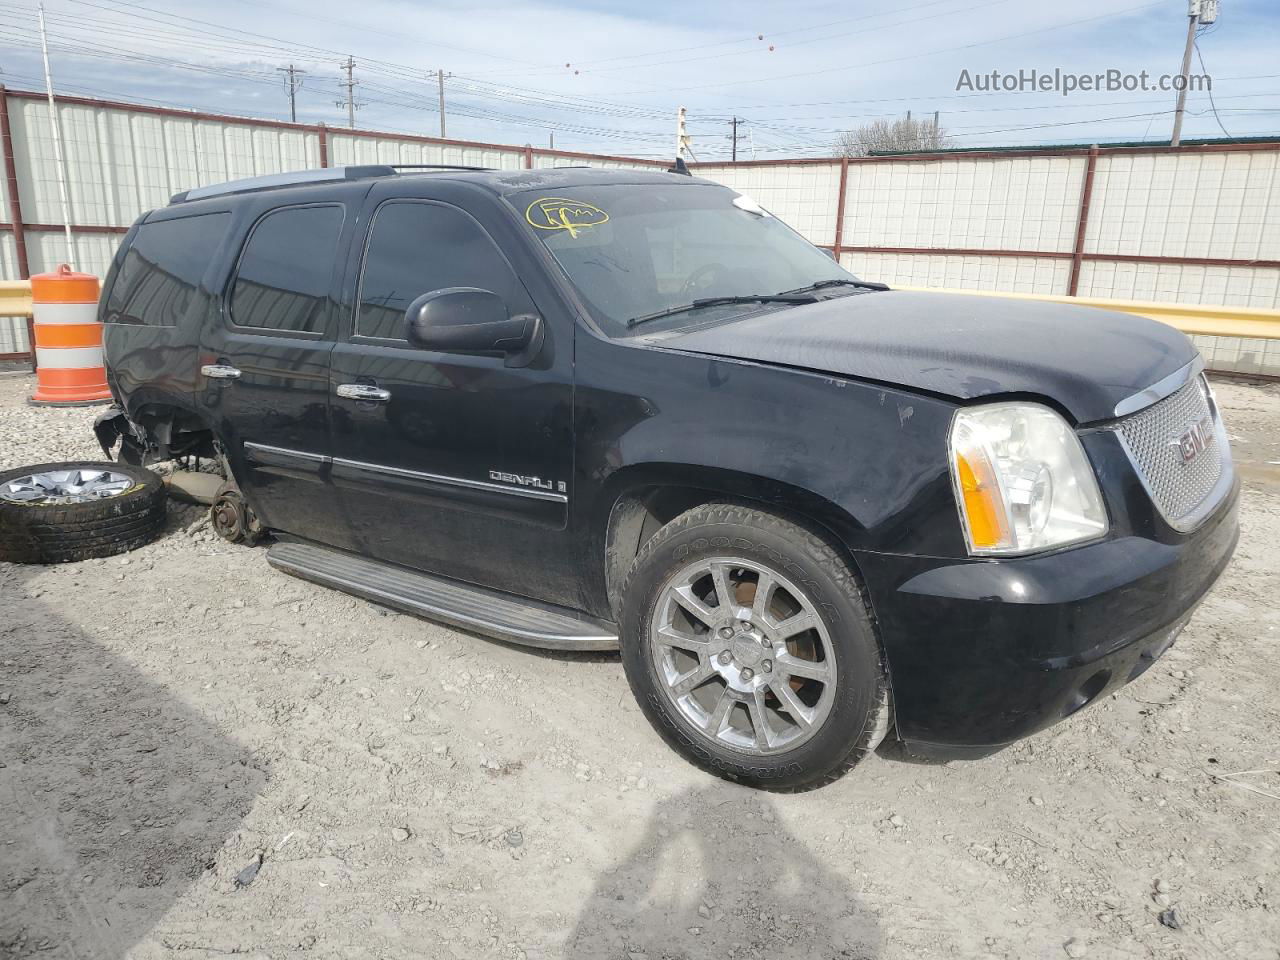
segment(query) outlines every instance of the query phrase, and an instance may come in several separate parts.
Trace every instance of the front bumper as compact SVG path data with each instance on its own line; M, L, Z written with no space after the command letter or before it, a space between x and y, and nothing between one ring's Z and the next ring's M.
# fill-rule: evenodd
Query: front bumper
M898 735L914 752L946 757L981 756L1057 722L1140 675L1169 647L1202 598L1227 566L1238 538L1238 484L1203 525L1175 543L1125 536L1045 556L994 561L904 557L881 554L859 555L888 659Z

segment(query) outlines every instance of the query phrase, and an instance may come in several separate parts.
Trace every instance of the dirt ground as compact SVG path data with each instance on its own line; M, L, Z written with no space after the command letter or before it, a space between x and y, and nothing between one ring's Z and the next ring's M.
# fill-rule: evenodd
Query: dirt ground
M200 510L173 505L165 536L125 557L48 568L0 564L0 957L515 958L1059 958L1280 958L1280 386L1217 385L1245 479L1242 540L1233 564L1170 654L1137 682L1065 723L984 761L931 766L875 756L835 786L796 796L769 796L706 777L665 748L634 706L616 656L556 656L508 646L388 611L270 570L263 550L226 546L200 525ZM99 455L88 427L96 411L29 408L29 377L0 376L0 467ZM1175 907L1179 930L1159 921Z

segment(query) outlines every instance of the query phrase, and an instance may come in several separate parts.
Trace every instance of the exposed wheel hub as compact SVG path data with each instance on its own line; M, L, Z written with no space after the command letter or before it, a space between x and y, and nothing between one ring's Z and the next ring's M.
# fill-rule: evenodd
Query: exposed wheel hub
M231 543L256 542L262 531L255 515L238 490L227 484L218 494L210 509L210 518L213 529L221 537Z

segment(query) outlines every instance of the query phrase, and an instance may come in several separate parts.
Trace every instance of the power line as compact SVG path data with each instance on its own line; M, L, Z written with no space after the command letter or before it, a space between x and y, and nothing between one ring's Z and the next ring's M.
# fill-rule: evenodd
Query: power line
M958 15L968 15L979 9L1009 2L1012 0L986 0L986 2L967 5L959 9L883 24L853 30L800 40L788 45L789 48L841 39L850 36L859 36L876 31L934 20L942 17ZM759 50L748 50L715 54L707 56L654 61L627 67L607 67L599 69L592 68L588 65L582 65L583 72L595 74L675 64L683 64L723 58L758 54Z
M1207 91L1209 100L1215 120L1222 131L1228 138L1232 136L1226 129L1221 120L1214 99L1212 88L1212 83L1209 83ZM1203 73L1207 75L1208 71L1201 52L1197 42L1193 40L1193 45Z
M1163 5L1161 2L1153 2L1088 18L1071 20L1032 30L974 42L875 61L869 61L789 74L765 76L713 84L702 84L701 89L716 89L747 84L775 82L781 80L822 75L906 61L990 45L1075 26L1122 16ZM682 89L680 87L633 91L638 95Z

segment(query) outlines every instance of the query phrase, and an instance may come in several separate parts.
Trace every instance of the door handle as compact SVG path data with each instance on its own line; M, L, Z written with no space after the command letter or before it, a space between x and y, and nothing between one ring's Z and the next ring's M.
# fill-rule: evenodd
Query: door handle
M241 375L241 371L237 368L224 364L211 364L202 366L200 370L201 374L207 378L214 379L238 379Z
M359 383L339 384L335 391L337 396L349 399L366 401L383 402L389 401L391 397L391 391L369 384Z

